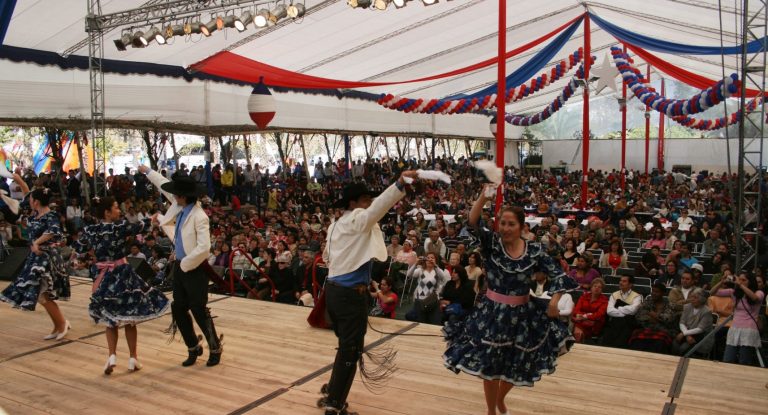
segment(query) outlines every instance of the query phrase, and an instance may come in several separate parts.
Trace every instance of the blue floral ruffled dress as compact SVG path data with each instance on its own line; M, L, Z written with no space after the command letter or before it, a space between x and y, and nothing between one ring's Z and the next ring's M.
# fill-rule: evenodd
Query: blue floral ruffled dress
M27 219L27 231L29 240L34 241L44 234L52 234L53 238L40 247L42 252L40 255L30 252L21 271L14 281L0 293L0 300L27 311L34 311L39 300L68 300L70 296L70 282L58 249L54 245L62 239L63 235L58 215L54 212L49 212L39 218L31 217Z
M531 386L545 374L553 374L561 347L573 339L566 324L557 319L550 319L546 314L549 300L531 299L528 303L516 306L495 302L484 296L466 318L445 325L443 332L448 345L443 357L446 367L456 372L462 371L489 380L501 380L519 386ZM488 288L499 294L513 296L528 295L533 274L540 271L546 273L551 281L549 294L577 288L577 283L563 272L555 262L538 243L527 242L524 254L518 258L512 258L506 254L499 238L495 233L483 229L478 231L487 274Z
M161 291L149 285L138 276L129 264L124 263L106 270L100 282L96 281L89 308L89 314L95 323L113 327L119 327L126 324L134 324L162 316L170 306L169 301ZM98 263L104 263L119 260L125 257L124 251L127 237L138 234L144 229L145 223L131 224L125 220L114 223L101 223L85 227L81 236L74 244L75 250L81 254L93 249ZM100 271L95 264L91 269L91 276L97 281Z

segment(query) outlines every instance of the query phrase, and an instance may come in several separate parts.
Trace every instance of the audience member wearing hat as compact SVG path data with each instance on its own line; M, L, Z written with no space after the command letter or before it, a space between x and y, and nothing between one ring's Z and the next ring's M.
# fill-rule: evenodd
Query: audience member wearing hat
M334 330L338 340L338 347L329 384L327 388L328 395L322 401L326 410L326 415L347 414L347 398L355 375L358 362L362 357L367 321L368 290L372 259L386 260L387 252L383 234L378 223L384 216L404 195L405 177L416 179L416 171L404 171L399 179L379 195L371 190L363 183L352 183L345 186L340 199L334 205L345 210L344 214L329 227L326 248L322 256L330 268L325 287L327 310L334 324ZM374 368L369 372L389 373L393 368ZM362 371L362 377L370 377L368 371Z
M203 352L202 346L195 332L190 312L200 328L209 345L209 358L206 366L216 366L220 361L223 350L221 340L217 334L207 303L208 297L208 276L204 268L209 266L207 260L211 246L209 220L197 199L206 194L206 189L191 177L178 175L171 181L146 166L140 166L139 171L145 174L155 187L159 188L171 205L164 215L156 215L153 219L157 221L174 244L173 281L172 326L174 335L176 326L181 334L188 349L188 357L181 365L190 367Z

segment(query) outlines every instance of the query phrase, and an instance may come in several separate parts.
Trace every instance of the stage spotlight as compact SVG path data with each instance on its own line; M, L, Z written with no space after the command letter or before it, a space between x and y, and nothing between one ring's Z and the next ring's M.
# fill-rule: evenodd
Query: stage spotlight
M144 32L142 31L138 31L133 34L132 41L132 46L135 48L142 48L146 46L147 46L148 42L144 38Z
M181 25L168 25L165 29L165 36L166 40L171 38L175 36L183 36L186 32L185 27Z
M402 8L406 6L406 0L394 0L392 1L396 8Z
M241 32L245 30L245 26L242 20L233 15L229 15L223 18L223 27L230 28L234 28Z
M207 37L209 36L218 29L217 24L217 20L218 19L214 18L209 21L209 22L205 24L200 26L200 32Z
M193 34L198 34L202 33L202 29L203 25L199 22L194 22L192 23L188 23L184 25L184 33L188 35Z
M119 51L124 51L128 48L126 47L132 43L131 35L127 34L123 34L120 39L116 39L115 38L114 43L116 47Z
M392 0L374 0L373 4L375 9L380 10L385 10L390 2Z
M153 40L162 45L166 43L166 40L161 31L156 27L151 27L142 37L142 43L148 45Z
M240 31L244 31L247 27L249 24L253 22L253 16L251 12L247 11L244 11L239 18L239 24L236 20L236 23L235 28ZM242 29L238 25L242 25Z
M268 24L270 14L268 10L266 9L260 9L254 19L254 24L258 27L264 27Z
M277 5L270 13L269 21L273 24L274 24L281 19L286 17L287 15L287 10L285 6L283 5Z
M301 3L297 3L299 4L290 4L287 9L287 15L292 18L294 19L302 17L305 15L305 5Z
M438 0L422 0L425 6L428 6L433 5L438 3Z
M353 8L361 8L365 9L369 8L372 2L372 0L347 0L348 5Z

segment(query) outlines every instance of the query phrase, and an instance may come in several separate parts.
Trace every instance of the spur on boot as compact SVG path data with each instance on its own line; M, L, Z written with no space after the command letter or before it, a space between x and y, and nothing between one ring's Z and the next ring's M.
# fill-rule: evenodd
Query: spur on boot
M199 356L203 355L203 349L202 345L198 344L198 345L188 350L188 358L181 364L184 366L190 366L194 364Z
M326 407L325 411L325 415L360 415L356 412L352 412L348 410L348 404L345 403L342 409L338 409L331 407Z

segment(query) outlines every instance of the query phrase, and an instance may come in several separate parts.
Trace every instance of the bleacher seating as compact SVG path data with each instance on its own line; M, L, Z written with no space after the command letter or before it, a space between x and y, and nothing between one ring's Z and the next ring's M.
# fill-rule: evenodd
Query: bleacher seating
M639 249L641 245L640 240L637 239L631 240L627 238L627 239L624 240L623 245L624 249L628 251L631 250L635 250Z
M616 270L615 275L624 276L635 276L635 269L633 268L620 268Z
M595 259L596 261L602 255L603 251L599 249L588 249L587 251L591 253Z

